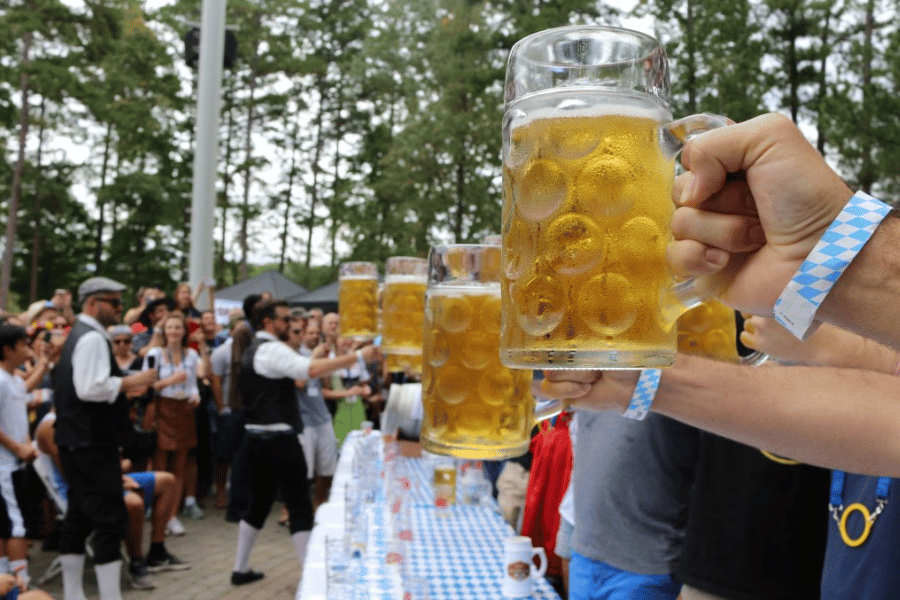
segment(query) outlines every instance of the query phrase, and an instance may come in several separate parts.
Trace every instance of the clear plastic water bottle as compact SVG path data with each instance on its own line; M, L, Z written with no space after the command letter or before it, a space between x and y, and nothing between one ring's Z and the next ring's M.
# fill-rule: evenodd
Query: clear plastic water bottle
M483 472L483 463L480 461L467 461L462 464L460 471L460 480L459 484L463 503L470 505L480 505L487 501L492 495L492 487Z

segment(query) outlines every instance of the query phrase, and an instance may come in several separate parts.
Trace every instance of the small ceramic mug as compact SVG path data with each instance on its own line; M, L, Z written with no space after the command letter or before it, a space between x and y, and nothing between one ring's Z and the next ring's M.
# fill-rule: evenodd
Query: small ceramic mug
M533 548L531 538L524 536L514 536L504 540L504 570L502 582L502 593L505 598L527 598L533 594L535 578L541 577L545 574L547 566L547 560L544 548ZM537 555L540 559L539 567L535 567L533 557Z

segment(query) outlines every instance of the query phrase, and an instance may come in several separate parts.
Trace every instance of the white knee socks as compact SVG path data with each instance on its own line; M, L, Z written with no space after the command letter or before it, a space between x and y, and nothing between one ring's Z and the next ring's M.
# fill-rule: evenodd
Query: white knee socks
M302 531L294 533L291 537L297 553L300 566L302 567L305 561L306 552L311 533L310 531Z
M120 578L121 574L122 560L115 561L95 566L95 570L97 578L100 600L122 600L121 591Z
M64 592L64 600L86 600L82 582L85 559L85 555L81 554L62 554L60 558L62 573Z
M239 523L237 544L235 561L234 566L234 572L245 573L249 570L249 557L259 532L260 531L241 519Z

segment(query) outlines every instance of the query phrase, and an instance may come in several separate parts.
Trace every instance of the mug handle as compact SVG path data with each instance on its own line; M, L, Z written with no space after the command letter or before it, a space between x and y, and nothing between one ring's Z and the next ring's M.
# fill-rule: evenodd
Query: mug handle
M538 556L540 559L538 568L536 574L534 571L533 561L532 563L531 568L532 573L532 577L543 577L546 571L547 565L547 560L545 551L543 547L532 548L533 551L532 556Z
M705 132L733 124L731 120L723 116L707 113L701 113L682 118L671 123L660 126L659 133L659 144L662 151L673 159L679 154L689 140ZM725 289L727 282L720 272L719 274L689 279L678 282L674 287L673 293L678 302L683 305L675 310L678 314L668 315L676 318L688 309L695 307L702 302L719 296Z

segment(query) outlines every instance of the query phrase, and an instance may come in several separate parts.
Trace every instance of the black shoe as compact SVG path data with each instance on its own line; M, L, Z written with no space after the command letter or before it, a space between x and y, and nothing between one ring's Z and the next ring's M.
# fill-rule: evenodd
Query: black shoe
M149 575L146 565L144 561L133 561L128 570L129 574L129 580L133 589L142 590L152 590L156 587Z
M166 552L162 557L156 557L148 556L146 560L146 567L148 572L153 573L164 571L174 571L185 570L190 568L189 564L179 559L170 553Z
M242 585L256 582L264 577L263 573L250 570L246 572L240 572L232 571L231 580L232 585Z

